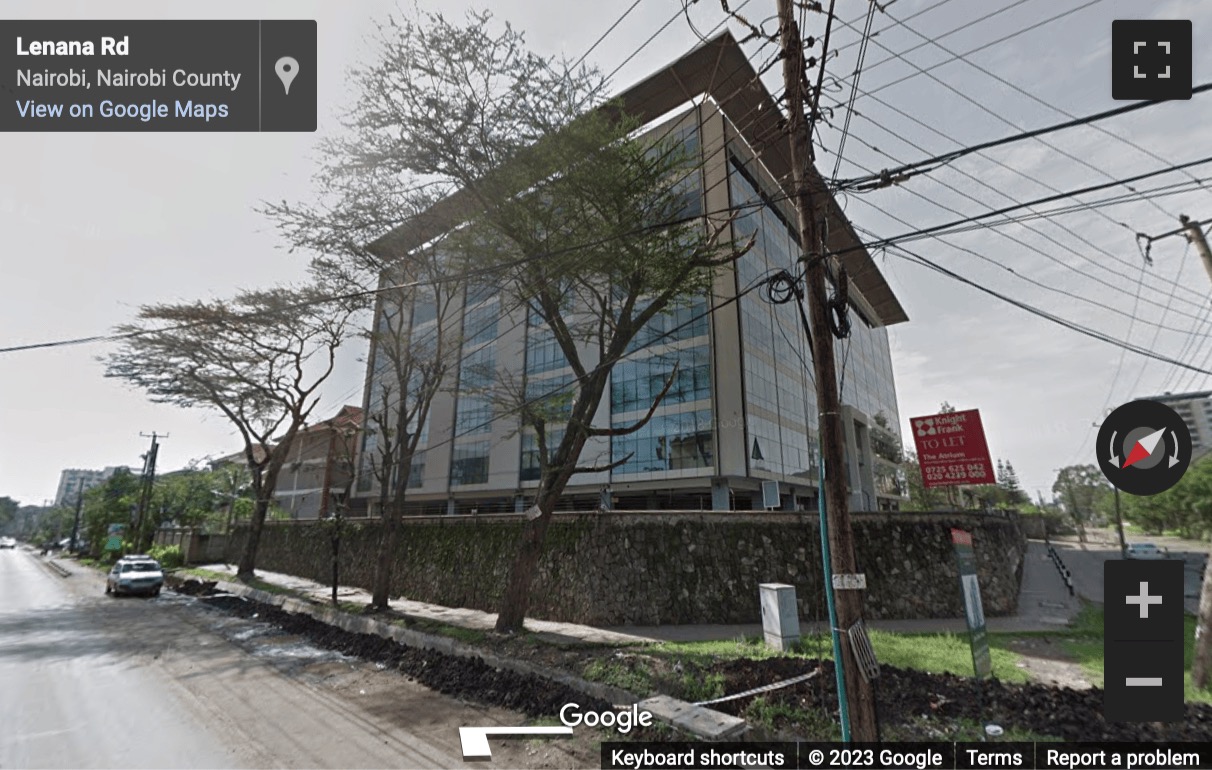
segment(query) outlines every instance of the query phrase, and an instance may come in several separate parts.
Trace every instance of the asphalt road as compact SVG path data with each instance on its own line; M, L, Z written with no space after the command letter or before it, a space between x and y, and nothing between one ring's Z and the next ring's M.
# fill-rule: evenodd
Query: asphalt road
M254 621L239 620L167 591L158 598L106 597L100 573L67 562L74 573L66 579L53 574L37 555L22 549L0 551L0 768L382 767L409 768L485 767L484 763L463 763L457 729L461 725L523 725L526 718L516 713L469 704L438 694L393 672L315 648ZM558 744L528 745L520 740L493 745L494 765L502 767L583 767L587 756L569 757Z

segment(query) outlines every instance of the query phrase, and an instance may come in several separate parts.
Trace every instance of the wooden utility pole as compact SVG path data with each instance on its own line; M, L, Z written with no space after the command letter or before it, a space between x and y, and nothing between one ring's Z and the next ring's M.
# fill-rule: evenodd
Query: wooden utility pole
M139 506L135 526L133 541L136 551L144 551L144 529L150 518L149 509L151 505L154 488L155 471L158 452L158 438L168 438L167 434L162 436L154 432L149 435L140 432L140 437L151 437L151 445L148 453L145 457L145 466L141 486Z
M79 481L74 513L73 526L68 548L69 553L76 551L78 546L77 542L79 531L82 506L82 497L84 490L84 480L82 477Z
M797 207L802 259L805 268L817 394L827 520L832 575L851 575L857 571L848 505L848 493L844 461L841 407L834 353L834 340L828 318L824 244L817 224L818 205L823 212L827 193L814 170L810 125L803 111L807 88L802 35L794 19L793 0L777 0L786 98L788 103L792 174L792 199ZM852 741L873 742L877 740L875 704L872 686L861 674L852 645L846 639L841 648ZM849 588L836 590L837 625L843 634L862 619L863 591Z
M1199 604L1192 669L1192 685L1207 690L1212 672L1212 554L1210 554L1205 566ZM1184 215L1179 218L1189 241L1196 246L1211 280L1212 278L1212 253L1201 224Z

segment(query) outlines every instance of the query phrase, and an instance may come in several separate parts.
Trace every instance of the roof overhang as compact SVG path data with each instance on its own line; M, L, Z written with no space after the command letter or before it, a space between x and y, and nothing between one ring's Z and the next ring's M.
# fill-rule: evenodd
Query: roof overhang
M792 189L791 141L781 125L783 114L733 36L725 32L705 42L671 64L616 96L613 103L642 124L650 123L691 100L705 96L712 99L785 192ZM828 231L827 247L839 256L851 280L878 317L878 324L891 325L909 320L906 313L831 193L823 195ZM466 221L474 210L470 195L458 191L371 244L369 249L380 255L404 254ZM808 183L813 190L825 190L824 182L815 168L811 168Z

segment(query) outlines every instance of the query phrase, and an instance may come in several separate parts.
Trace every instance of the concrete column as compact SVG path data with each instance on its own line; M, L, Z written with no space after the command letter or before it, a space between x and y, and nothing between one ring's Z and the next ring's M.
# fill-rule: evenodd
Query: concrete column
M728 511L732 509L730 489L727 478L713 478L711 482L712 504L712 510L717 511Z

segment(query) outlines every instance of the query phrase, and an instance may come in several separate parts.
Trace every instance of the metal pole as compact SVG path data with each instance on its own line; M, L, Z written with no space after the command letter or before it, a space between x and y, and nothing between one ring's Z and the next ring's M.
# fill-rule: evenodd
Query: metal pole
M839 705L839 719L843 742L850 742L851 736L847 695L840 637L832 580L831 560L828 519L826 511L824 475L824 459L818 455L819 468L818 477L818 506L822 555L823 574L835 667L836 682Z

